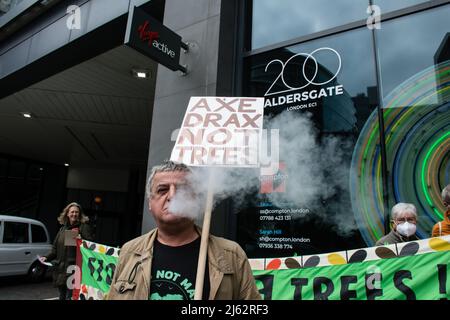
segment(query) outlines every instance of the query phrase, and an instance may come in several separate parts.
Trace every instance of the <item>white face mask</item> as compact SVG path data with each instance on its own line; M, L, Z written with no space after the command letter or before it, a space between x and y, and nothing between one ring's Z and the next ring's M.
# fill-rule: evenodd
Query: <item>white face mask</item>
M407 222L403 222L403 223L397 225L397 231L402 235L408 237L416 233L416 225L412 223Z

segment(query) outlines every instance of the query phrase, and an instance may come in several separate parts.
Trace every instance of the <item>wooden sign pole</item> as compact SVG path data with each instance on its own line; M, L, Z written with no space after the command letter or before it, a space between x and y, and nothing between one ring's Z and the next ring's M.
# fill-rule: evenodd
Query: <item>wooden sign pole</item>
M201 238L201 242L197 269L194 300L200 300L202 299L204 280L207 254L209 234L211 220L211 216L213 204L214 192L213 169L210 169L208 183L208 190L204 217Z

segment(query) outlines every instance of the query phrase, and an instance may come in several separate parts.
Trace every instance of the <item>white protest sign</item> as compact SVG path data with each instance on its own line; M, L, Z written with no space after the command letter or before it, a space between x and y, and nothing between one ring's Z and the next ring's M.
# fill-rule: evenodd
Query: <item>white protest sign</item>
M181 162L190 166L219 166L242 167L259 167L259 148L262 136L264 98L244 97L191 97L188 107L171 156L172 161Z

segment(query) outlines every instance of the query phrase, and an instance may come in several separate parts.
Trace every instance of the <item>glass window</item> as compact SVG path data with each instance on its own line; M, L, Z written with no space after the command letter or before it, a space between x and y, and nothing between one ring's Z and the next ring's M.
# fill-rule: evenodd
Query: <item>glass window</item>
M449 35L450 31L450 5L445 5L434 9L389 21L383 22L380 29L376 31L378 43L382 84L383 98L385 100L387 96L397 89L405 81L437 65L450 59L449 47L450 43ZM436 87L436 81L430 78L431 86Z
M5 221L4 224L4 228L3 243L29 243L28 223L10 222Z
M338 0L333 1L325 0L305 0L301 1L295 0L253 0L252 25L252 49L256 49L276 43L302 36L321 31L348 23L363 19L367 19L368 15L366 11L370 1Z
M399 202L413 203L418 210L417 235L421 238L430 238L432 226L444 217L445 208L440 197L440 192L449 181L450 153L450 56L450 4L386 22L376 33L378 38L380 62L380 71L383 87L383 113L385 126L386 148L390 207Z
M416 5L421 3L428 2L430 1L428 0L378 0L374 0L372 4L379 6L381 11L381 14L397 10Z
M31 224L32 238L32 242L34 243L47 242L47 236L43 227L38 225Z
M284 256L330 252L337 250L362 247L374 243L377 234L382 235L384 226L377 221L373 223L373 229L359 217L365 213L357 209L366 196L360 189L375 185L381 180L380 172L366 170L367 174L351 176L351 170L359 167L366 148L377 148L377 91L371 31L365 27L349 32L259 54L246 59L246 81L244 85L244 96L265 96L265 128L279 129L279 158L278 171L270 175L261 174L261 184L256 205L244 206L238 215L238 240L250 257ZM373 133L370 140L360 141L359 134L368 130Z

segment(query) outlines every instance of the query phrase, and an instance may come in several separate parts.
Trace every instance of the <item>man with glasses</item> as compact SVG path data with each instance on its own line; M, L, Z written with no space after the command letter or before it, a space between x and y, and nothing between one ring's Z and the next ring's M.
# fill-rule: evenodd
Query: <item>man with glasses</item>
M416 208L413 204L407 203L398 203L391 209L391 220L392 230L388 234L381 238L376 242L376 246L382 245L386 245L410 241L414 240L418 240L418 238L415 234L416 232L417 216L417 212Z

